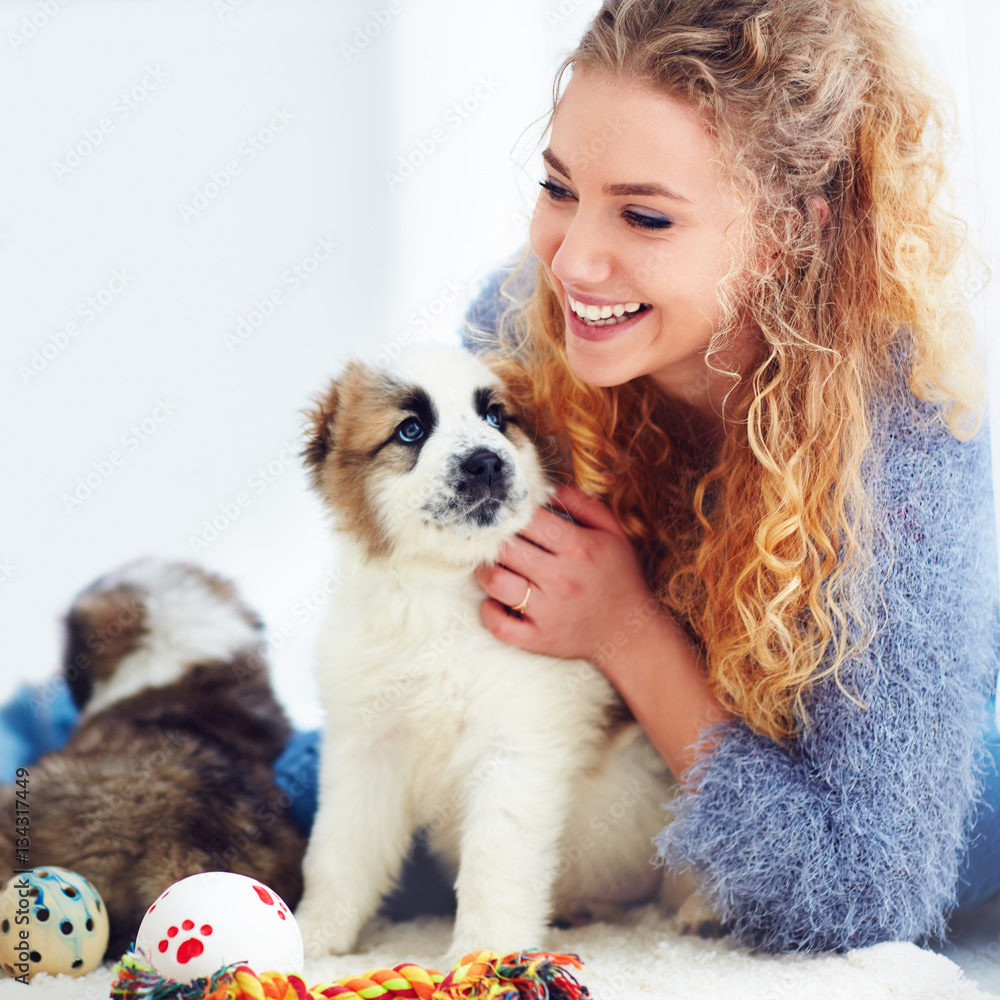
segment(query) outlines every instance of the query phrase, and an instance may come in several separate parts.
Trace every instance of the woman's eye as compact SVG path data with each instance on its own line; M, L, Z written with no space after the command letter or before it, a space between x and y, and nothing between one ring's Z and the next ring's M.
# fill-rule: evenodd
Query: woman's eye
M626 209L622 214L627 224L636 229L653 230L660 230L667 229L673 226L672 220L667 217L656 214L649 214L631 209ZM549 178L544 181L539 181L540 186L548 192L551 201L560 202L574 199L574 195L567 189Z
M486 411L485 419L490 426L498 430L502 430L505 419L504 413L502 407L498 404L492 404Z
M422 425L419 420L412 418L405 421L397 428L396 435L401 442L407 444L411 444L421 439L424 435L424 430Z
M543 181L539 181L540 186L547 191L551 199L556 201L560 201L572 198L572 194L567 189L556 183L550 177Z
M650 215L632 210L624 210L623 215L629 224L637 228L648 229L666 229L673 225L672 220L666 217L658 215Z

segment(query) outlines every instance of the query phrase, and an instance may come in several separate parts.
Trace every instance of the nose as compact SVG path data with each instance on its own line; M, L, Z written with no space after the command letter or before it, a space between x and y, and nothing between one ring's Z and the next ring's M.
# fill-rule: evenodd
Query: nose
M610 252L611 239L598 220L590 213L578 207L573 217L563 231L560 238L556 236L556 248L551 260L550 268L554 276L565 284L593 287L597 287L608 281L613 273Z
M475 480L483 483L488 486L500 477L502 465L502 459L494 452L488 449L478 449L466 458L463 464L465 471Z

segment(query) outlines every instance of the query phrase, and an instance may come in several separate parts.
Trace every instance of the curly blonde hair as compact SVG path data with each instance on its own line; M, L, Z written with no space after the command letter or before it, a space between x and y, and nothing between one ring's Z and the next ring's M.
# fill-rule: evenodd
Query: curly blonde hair
M861 464L872 446L868 404L906 353L911 393L939 405L940 417L958 439L976 431L986 391L973 326L957 276L957 264L968 246L962 222L936 203L947 183L948 106L899 38L898 27L881 0L607 0L557 72L546 132L558 107L561 79L570 66L645 85L697 109L743 206L734 228L738 246L779 246L779 256L741 253L719 291L723 318L707 350L706 363L717 374L747 308L761 333L762 352L734 403L727 403L725 440L711 455L685 429L684 408L643 378L607 389L578 380L567 365L563 311L544 268L538 264L533 293L523 301L502 289L509 303L500 319L498 366L534 418L538 434L561 442L578 485L608 502L642 555L648 578L662 601L704 646L711 684L723 704L759 733L780 741L794 735L808 718L804 693L830 673L844 688L839 671L871 638L866 609L852 606L843 568L870 558L866 542L872 517ZM828 204L830 218L822 225L816 195Z

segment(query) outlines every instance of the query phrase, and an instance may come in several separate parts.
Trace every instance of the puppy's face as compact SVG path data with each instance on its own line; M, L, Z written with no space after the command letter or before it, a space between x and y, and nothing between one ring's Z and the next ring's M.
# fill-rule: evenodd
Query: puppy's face
M445 347L430 345L410 349L391 370L379 370L352 360L310 414L312 435L305 454L314 485L335 515L339 527L359 540L369 558L389 561L430 560L468 567L494 558L502 541L524 527L534 510L550 493L535 450L510 405L501 383L485 365L469 354Z

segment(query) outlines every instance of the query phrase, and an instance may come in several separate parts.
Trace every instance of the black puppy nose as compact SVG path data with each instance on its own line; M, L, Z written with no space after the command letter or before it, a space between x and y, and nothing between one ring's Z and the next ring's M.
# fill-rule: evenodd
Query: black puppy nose
M502 465L502 459L494 452L487 449L479 449L473 453L464 461L463 468L476 480L489 485L500 476Z

